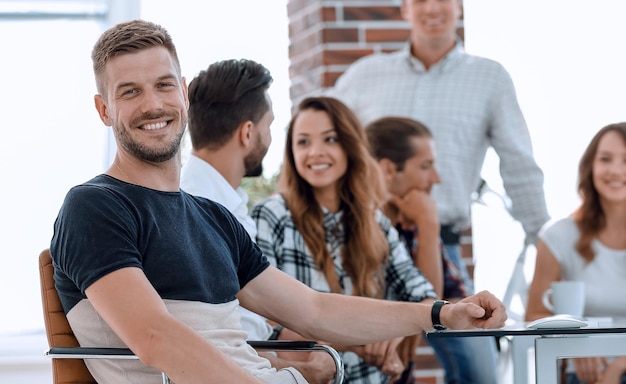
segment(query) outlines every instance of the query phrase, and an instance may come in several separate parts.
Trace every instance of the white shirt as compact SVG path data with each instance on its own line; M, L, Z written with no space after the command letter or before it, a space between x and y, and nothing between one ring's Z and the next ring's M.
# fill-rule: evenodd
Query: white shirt
M610 249L595 238L592 243L592 250L596 253L592 263L587 264L575 248L575 244L581 234L572 217L567 217L548 225L540 232L539 236L545 243L559 263L561 268L561 280L576 280L585 282L585 303L584 316L599 316L626 317L626 297L623 293L626 289L626 249Z
M247 206L248 198L247 194L239 186L236 190L228 182L212 165L191 154L182 168L180 186L182 190L193 195L206 198L221 204L231 212L243 226L254 242L256 236L256 224L249 215ZM263 317L240 306L242 327L248 332L248 340L267 340L272 332L272 328Z
M221 204L231 212L243 226L253 240L256 238L256 225L249 215L247 205L248 201L248 197L241 187L234 189L222 175L209 163L191 154L182 168L180 185L181 189L190 194L206 198Z

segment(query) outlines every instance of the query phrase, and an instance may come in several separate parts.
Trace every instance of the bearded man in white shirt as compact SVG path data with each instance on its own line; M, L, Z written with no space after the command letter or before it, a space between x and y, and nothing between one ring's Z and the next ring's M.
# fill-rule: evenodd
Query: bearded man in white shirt
M214 63L195 77L189 84L189 97L188 126L193 148L192 153L181 169L181 189L191 194L207 198L225 206L243 226L254 241L256 234L256 225L247 212L248 197L241 187L243 177L253 177L262 175L262 161L271 142L270 126L274 118L271 100L267 91L272 81L269 71L262 65L250 60L225 60ZM311 383L325 383L332 379L334 372L334 362L326 354L312 353L307 361L284 360L270 353L262 353L277 368L294 367ZM247 332L249 340L267 340L278 339L282 326L271 327L263 317L244 308L240 308L242 325Z

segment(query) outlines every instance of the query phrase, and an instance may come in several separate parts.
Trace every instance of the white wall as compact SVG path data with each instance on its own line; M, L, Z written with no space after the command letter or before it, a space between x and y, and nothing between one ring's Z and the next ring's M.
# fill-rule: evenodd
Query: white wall
M5 309L0 317L0 332L28 330L42 326L37 259L39 252L49 246L53 222L66 192L72 185L85 181L95 173L101 171L106 131L94 111L92 98L94 93L89 53L92 46L100 31L96 22L58 20L58 21L0 22L0 51L4 53L0 64L3 75L3 90L0 94L0 119L3 123L2 136L3 149L0 153L0 174L3 180L0 192L0 264L0 297Z
M626 3L612 0L599 0L593 3L561 0L465 0L465 17L466 47L468 52L492 58L502 62L512 75L531 134L536 157L545 174L545 191L549 212L554 219L569 215L578 205L576 183L578 161L589 141L596 131L607 124L626 120L625 98L626 74L623 65L623 46L626 39L626 32L623 28L623 16L626 11ZM474 253L477 260L476 275L477 287L492 289L501 296L509 274L501 271L511 271L514 259L521 250L523 235L518 224L511 221L501 209L476 206L474 217ZM492 152L482 174L495 189L502 191L497 169L497 160ZM533 266L529 264L528 279L532 273Z
M0 317L0 383L44 383L50 380L50 364L42 355L47 345L43 333L30 333L43 328L37 260L38 253L49 246L53 224L67 190L103 171L108 163L108 128L102 125L93 106L94 85L90 56L91 50L102 29L96 21L68 21L11 22L2 20L0 24L0 50L3 54L0 66L3 75L3 90L0 94L0 119L3 123L2 137L3 149L0 153L0 174L3 180L0 190L0 279L0 299L5 309ZM290 113L288 65L288 33L285 0L177 1L151 0L142 2L142 18L162 24L171 33L177 46L184 74L189 81L202 69L217 60L232 58L247 58L261 62L272 72L274 80L270 93L277 117L272 127L275 144L265 160L266 174L270 175L277 171L281 159L284 131ZM127 0L115 0L123 6Z
M44 357L43 351L47 349L47 342L43 330L38 332L22 333L10 335L0 336L0 383L23 384L43 384L52 382L52 373L51 362L49 358Z
M67 190L103 171L107 164L107 137L110 130L101 123L93 106L95 90L90 57L92 47L102 30L97 21L56 20L31 22L0 22L0 35L12 37L0 39L0 51L7 53L0 62L0 68L4 74L3 91L0 95L0 119L3 123L3 149L0 153L0 174L4 180L0 192L0 264L0 297L5 308L12 308L0 317L0 334L42 328L37 260L38 252L48 247L52 234L52 226ZM184 74L189 82L199 71L215 61L230 58L248 58L261 62L271 70L275 80L270 90L277 117L272 127L275 144L265 160L267 175L276 172L281 159L284 128L289 118L288 36L286 9L286 0L234 0L229 2L180 0L173 7L171 2L151 0L142 2L142 18L162 24L171 33L177 46Z

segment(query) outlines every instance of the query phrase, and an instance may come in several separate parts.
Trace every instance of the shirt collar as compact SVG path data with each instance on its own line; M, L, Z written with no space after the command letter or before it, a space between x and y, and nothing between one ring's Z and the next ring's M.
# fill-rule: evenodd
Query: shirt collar
M455 46L438 62L433 65L428 71L432 72L436 71L441 73L449 68L461 57L464 52L463 43L457 38ZM422 62L413 56L411 54L411 43L409 39L401 50L402 54L408 65L413 71L422 73L427 72Z
M241 187L234 189L222 175L209 163L191 154L188 159L188 164L185 170L191 174L190 178L195 185L189 187L192 191L185 191L192 194L196 194L201 196L218 202L226 207L231 212L242 206L247 206L248 197Z

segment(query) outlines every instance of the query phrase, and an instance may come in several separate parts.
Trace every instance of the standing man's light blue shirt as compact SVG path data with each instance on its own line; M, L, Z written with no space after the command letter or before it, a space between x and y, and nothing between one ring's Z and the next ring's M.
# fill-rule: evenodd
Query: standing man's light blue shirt
M350 66L338 80L334 88L328 89L328 95L340 99L354 111L363 125L381 117L392 116L408 117L422 122L433 132L437 155L437 165L442 181L433 188L433 197L436 201L441 223L464 229L470 225L470 210L472 194L479 187L481 169L488 148L493 147L500 159L500 171L506 191L512 201L512 215L521 222L527 234L534 238L541 227L549 219L543 191L543 174L534 159L530 137L523 115L519 106L511 77L502 65L493 60L467 54L459 43L440 61L427 69L410 52L410 43L404 49L388 54L374 54L361 59Z

